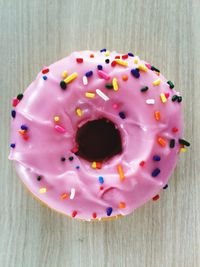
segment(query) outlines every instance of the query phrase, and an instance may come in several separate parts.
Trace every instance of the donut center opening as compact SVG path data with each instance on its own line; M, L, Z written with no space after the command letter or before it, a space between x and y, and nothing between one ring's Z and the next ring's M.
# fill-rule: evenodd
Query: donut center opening
M78 146L78 150L77 155L91 162L95 161L100 162L107 160L116 155L122 153L122 142L120 133L113 122L105 118L101 118L96 120L88 121L77 130L76 137L76 142Z

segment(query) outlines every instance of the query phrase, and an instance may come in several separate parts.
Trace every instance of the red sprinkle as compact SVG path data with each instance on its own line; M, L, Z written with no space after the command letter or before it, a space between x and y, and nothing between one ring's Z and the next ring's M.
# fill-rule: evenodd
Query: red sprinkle
M128 58L128 54L124 54L126 55L122 55L122 59L127 59Z
M77 63L83 63L83 58L76 58Z
M77 215L77 211L74 210L72 213L72 217L75 217Z
M146 63L145 66L149 69L151 69L151 65L148 63Z
M153 201L157 201L160 197L161 196L157 195L152 198Z
M120 56L115 56L115 59L120 59Z
M75 148L72 148L71 152L74 153L78 152L78 147L73 147Z
M18 106L16 105L21 101L16 98L15 97L12 101L12 106L14 107Z
M105 188L102 186L100 186L99 189L102 190Z
M142 161L138 164L142 167L145 165L145 161Z
M169 98L169 93L165 93L165 97L168 98Z
M114 67L115 67L117 63L115 62L117 61L112 61L111 66Z
M172 130L172 132L175 132L173 133L178 132L178 128L177 127L173 127Z
M30 137L26 134L25 134L23 135L22 135L24 140L27 141L29 138Z
M43 74L47 74L49 71L48 67L47 69L43 69L42 72Z
M92 216L94 219L98 216L97 215L95 211L92 215Z

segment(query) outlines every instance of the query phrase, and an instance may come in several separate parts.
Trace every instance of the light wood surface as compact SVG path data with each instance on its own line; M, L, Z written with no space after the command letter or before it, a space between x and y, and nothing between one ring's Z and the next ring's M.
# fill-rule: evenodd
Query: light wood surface
M112 0L70 0L0 0L0 148L0 267L61 267L65 266L82 267L104 267L200 267L200 259L200 128L200 0ZM185 132L185 138L191 141L192 145L188 152L181 155L177 168L170 182L168 190L161 192L161 199L156 202L150 202L127 217L115 221L95 223L89 223L71 220L52 211L38 202L25 190L16 174L12 164L7 159L9 148L10 100L17 94L23 91L34 78L43 65L47 65L65 56L74 50L94 49L98 50L104 47L121 52L132 51L161 69L162 73L176 84L176 88L181 92L184 98Z

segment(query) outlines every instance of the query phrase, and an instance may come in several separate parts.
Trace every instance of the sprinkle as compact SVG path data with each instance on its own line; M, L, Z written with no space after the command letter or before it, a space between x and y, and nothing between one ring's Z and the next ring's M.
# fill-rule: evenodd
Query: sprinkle
M180 96L178 96L178 101L179 103L182 102L182 97Z
M140 89L141 92L146 92L149 88L146 86Z
M68 72L67 71L63 71L62 74L62 78L64 79L68 76Z
M72 213L72 217L74 218L77 214L77 211L75 209Z
M86 91L85 96L88 98L94 98L95 97L95 93L87 92Z
M108 89L113 89L113 85L111 84L107 84L104 86Z
M175 132L173 133L178 132L178 128L177 127L173 127L172 130L172 132Z
M172 148L176 147L175 146L175 139L171 139L169 143L169 147Z
M105 62L107 64L109 64L110 60L108 59L106 59Z
M138 58L135 58L134 60L134 64L138 64L138 60L139 62Z
M68 161L73 161L74 159L73 155L72 157L71 155L68 159L70 160Z
M106 52L106 48L104 48L99 51L101 52Z
M174 84L170 81L167 81L168 84L171 90L172 89L174 88Z
M94 219L97 217L97 213L96 212L92 213L93 220Z
M80 170L80 166L76 166L77 171L79 168Z
M37 180L40 181L42 180L42 176L40 174L38 177L37 175Z
M71 149L71 152L75 154L78 152L78 147L75 147Z
M21 130L27 131L28 129L29 128L25 125L21 125Z
M111 215L113 210L112 207L108 207L106 210L107 216L110 216Z
M120 56L118 55L114 57L116 58L114 59L120 59Z
M67 159L65 157L61 157L61 161L63 162Z
M122 79L123 81L127 81L128 80L128 76L126 75L122 75Z
M116 109L118 109L119 105L118 107L118 104L114 103L116 104L113 104L113 108Z
M151 105L155 104L155 99L147 99L146 102L147 104Z
M131 73L135 78L139 78L140 76L139 70L137 69L133 69L132 68Z
M99 77L103 79L108 80L110 79L110 77L106 72L102 70L98 70L97 72L98 72Z
M166 184L163 188L164 190L168 188L168 184Z
M126 55L122 55L122 58L123 60L128 58L128 54L124 54Z
M158 137L157 141L160 146L165 147L167 143L165 139L161 137Z
M170 93L169 95L169 93L166 93L164 94L166 98L169 98Z
M49 69L47 68L42 70L42 74L47 74L49 71Z
M68 84L69 83L71 82L78 77L78 74L75 72L73 73L67 77L64 81L64 82Z
M18 100L22 100L23 96L23 94L18 94L17 97Z
M67 88L67 84L62 80L60 83L60 85L61 89L65 90Z
M180 147L180 152L186 152L188 150L186 148L182 147L181 149Z
M101 65L97 65L97 69L100 70L104 69L103 68L103 66Z
M151 69L151 65L148 63L146 63L145 66L149 69Z
M26 132L25 130L19 130L19 132L18 130L19 134L23 135L27 133Z
M145 161L142 161L138 164L142 167L145 165Z
M98 180L99 178L99 183L102 184L104 183L104 178L102 176L99 176Z
M83 63L83 58L76 58L77 63Z
M109 99L109 97L103 93L100 89L96 89L96 92L103 100L108 101Z
M122 166L119 164L117 166L117 170L119 174L120 179L122 182L125 178Z
M83 84L86 85L88 84L88 80L86 76L83 76L82 81L83 79Z
M160 171L160 170L161 169L158 168L154 169L154 170L151 175L153 176L151 177L155 177L159 175Z
M11 113L12 118L15 118L16 116L16 111L14 110L12 110Z
M128 62L118 59L115 60L115 61L118 65L125 66L125 67L128 66Z
M157 155L154 155L153 158L154 161L160 161L161 159L161 157Z
M60 121L60 117L58 116L54 116L54 120L55 122L59 122Z
M153 87L154 86L156 86L160 85L161 81L162 80L158 79L152 82Z
M81 109L80 108L76 108L76 115L80 117L81 117L83 113Z
M119 116L121 119L125 119L126 117L125 113L122 111L120 113L119 111Z
M60 197L62 200L67 199L69 198L69 194L65 193L63 193L63 195L62 193Z
M42 195L43 194L47 192L47 190L44 186L43 188L40 188L39 191Z
M86 75L84 76L89 77L93 75L93 71L89 71L84 74Z
M158 72L159 74L160 70L153 66L151 66L151 70L154 71Z
M65 133L66 132L65 128L59 125L55 125L54 127L57 132L61 133Z
M159 111L155 111L154 114L154 116L155 120L159 121L161 116L160 117L160 112Z
M186 146L190 146L190 143L187 141L183 139L179 139L179 144L185 145Z
M180 103L182 101L182 97L177 95L173 95L171 99L173 102L178 101Z
M47 76L43 76L43 80L47 80Z
M101 190L105 189L104 188L102 185L98 188Z
M107 50L105 53L105 56L109 56L110 55L110 51Z
M70 199L74 199L75 195L75 189L73 188L71 188Z
M142 64L138 66L138 69L142 71L147 72L148 70L148 69L144 64L143 66Z
M152 198L153 201L157 201L160 197L161 196L157 195Z
M166 98L165 94L161 93L160 96L160 100L161 98L162 103L166 103L167 102L167 98Z
M117 66L115 65L117 64L115 60L111 62L111 66L113 67Z
M120 202L118 206L120 209L124 209L126 206L125 202Z
M10 146L11 148L15 148L16 145L13 143L11 143Z
M130 52L129 51L128 56L133 57L134 57L134 54Z
M90 54L90 58L94 58L94 54Z
M116 78L113 78L112 83L114 91L118 91L119 87L118 89L118 82Z
M15 98L12 100L12 106L14 107L18 106L16 105L21 101L19 99Z

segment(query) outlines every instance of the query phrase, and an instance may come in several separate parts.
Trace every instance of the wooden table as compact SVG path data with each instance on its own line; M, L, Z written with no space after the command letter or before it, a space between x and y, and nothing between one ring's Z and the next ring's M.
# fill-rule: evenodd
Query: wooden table
M35 0L31 1L13 0L0 0L0 101L0 115L1 121L0 142L0 175L1 179L0 194L0 267L54 267L59 266L112 267L200 267L200 182L199 178L200 172L200 43L200 0L194 0L131 0L78 0ZM188 152L181 155L177 168L170 182L168 190L161 192L161 199L156 202L151 201L128 217L114 221L94 223L81 222L68 219L52 211L38 202L25 190L16 174L12 165L7 159L9 148L10 100L17 94L23 91L34 78L43 65L47 65L67 55L74 50L92 49L98 50L104 47L121 52L132 51L161 69L164 75L173 81L184 97L185 138L191 141L192 145Z

